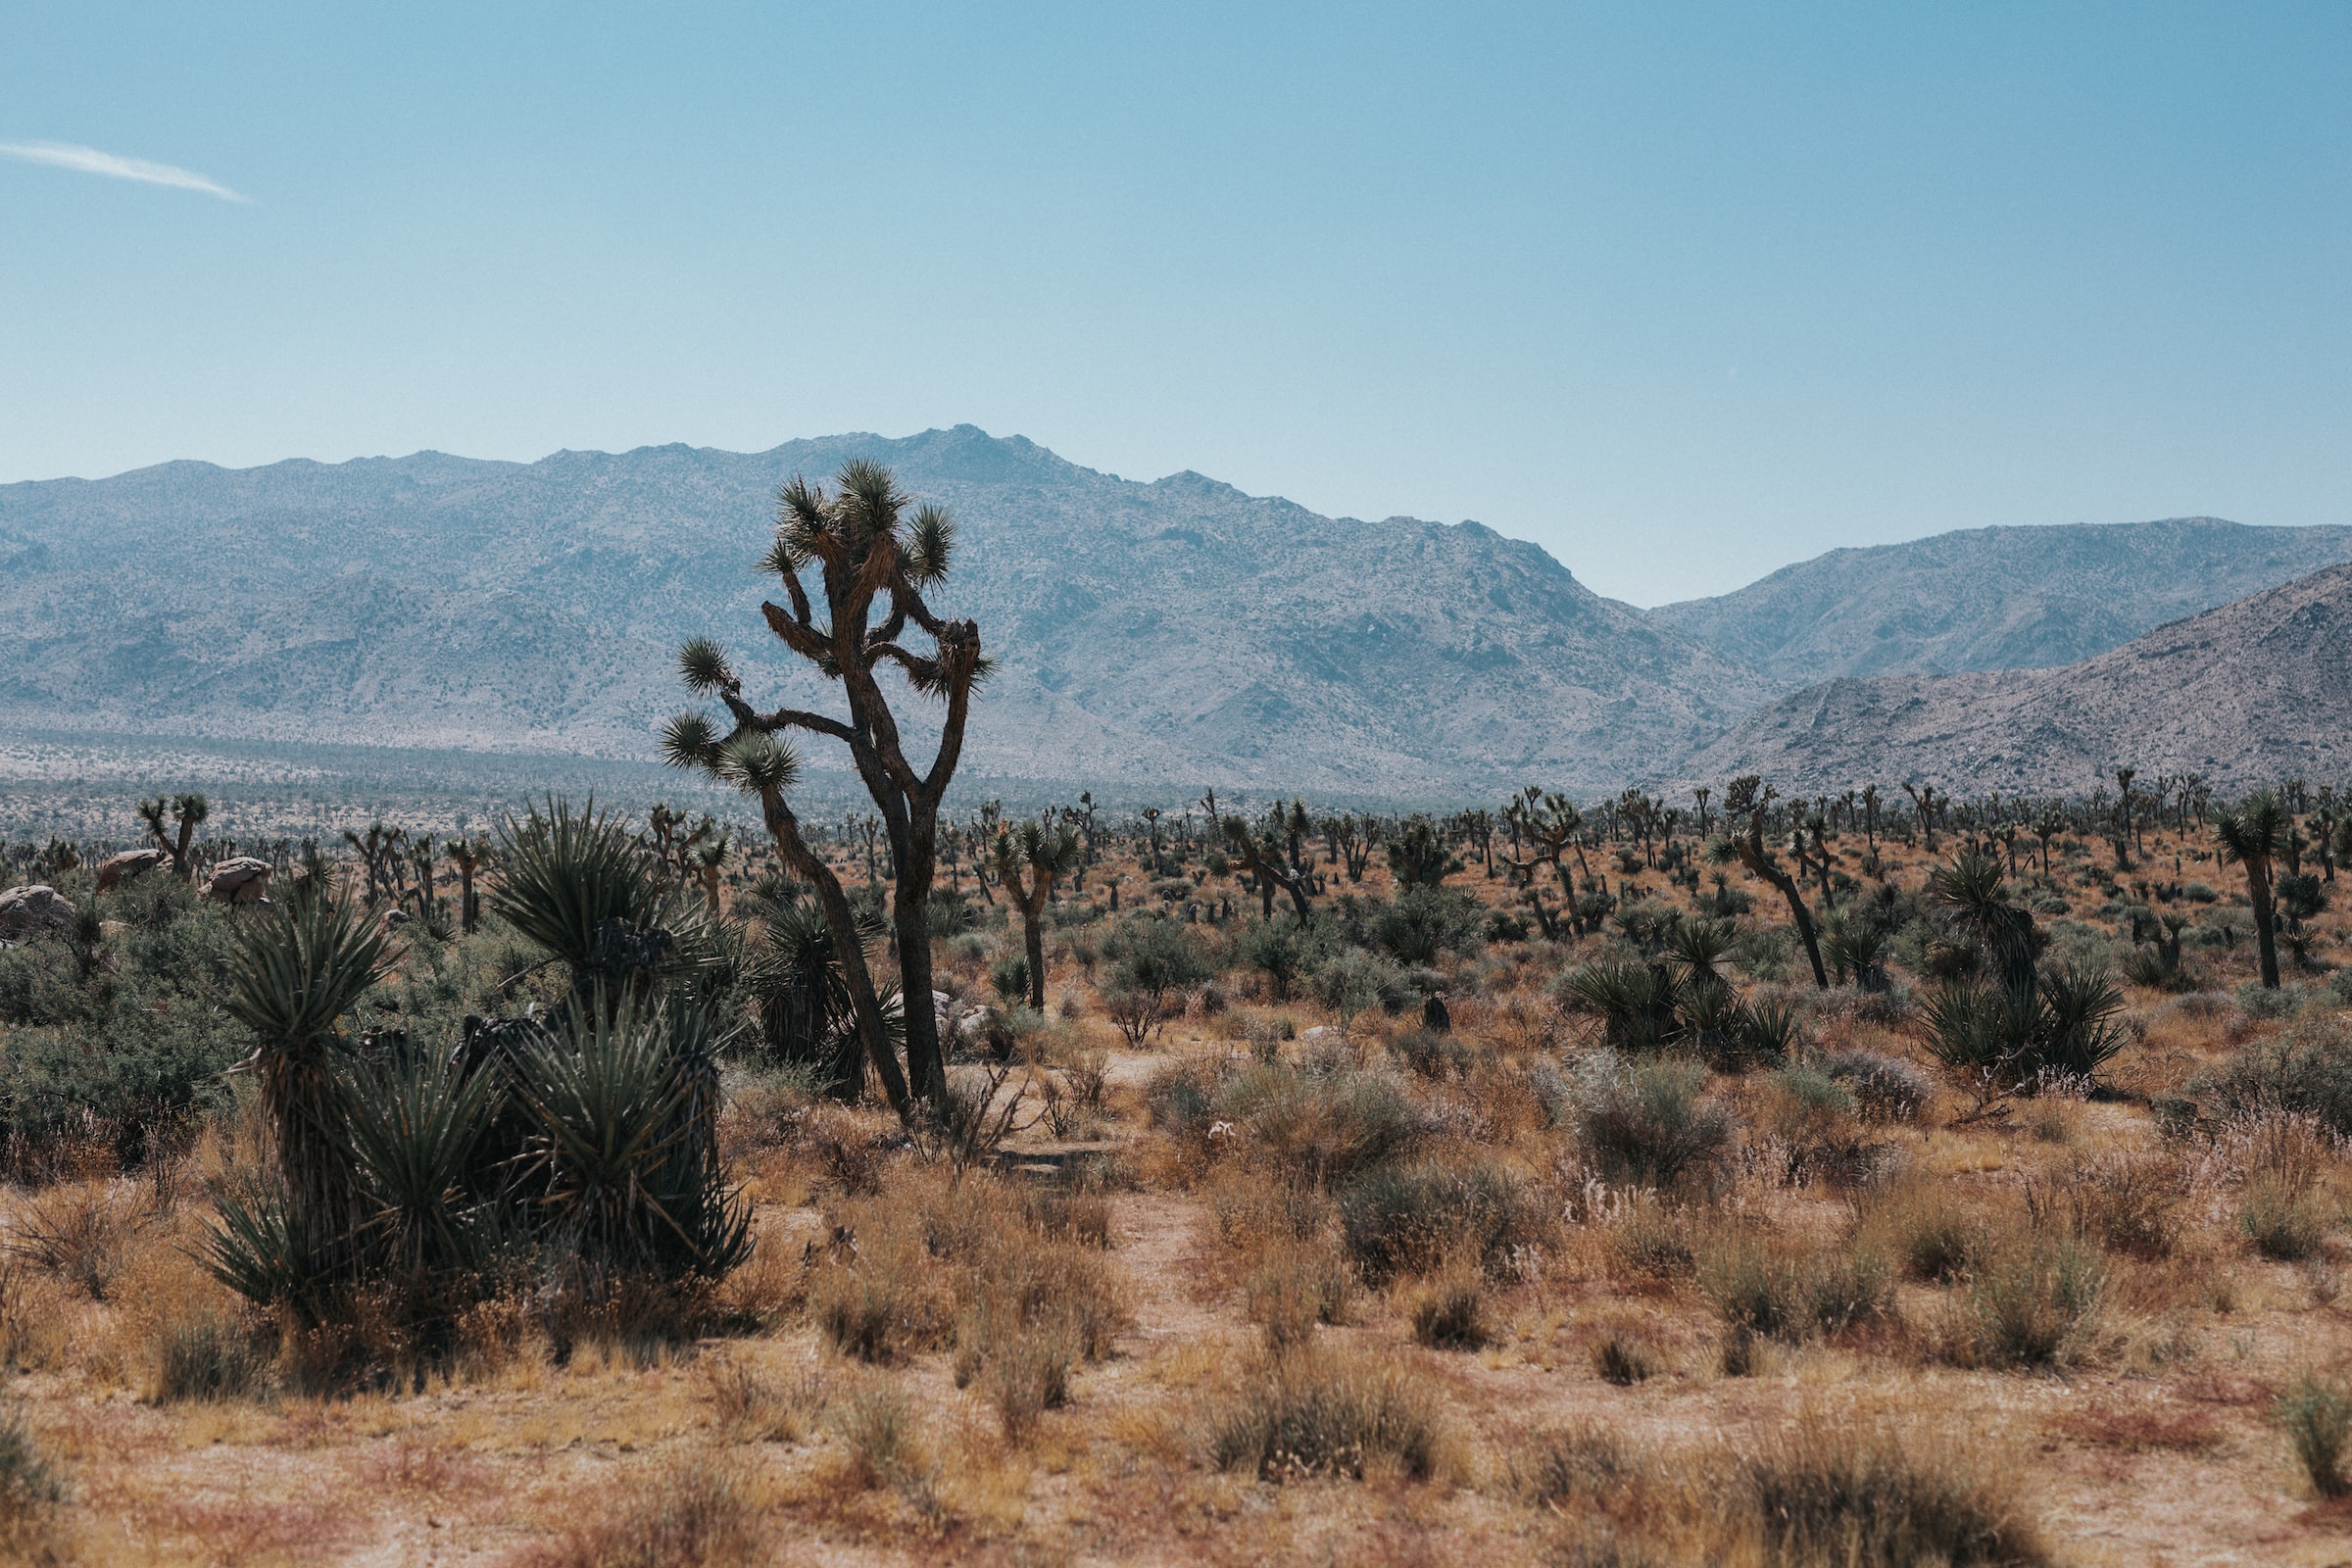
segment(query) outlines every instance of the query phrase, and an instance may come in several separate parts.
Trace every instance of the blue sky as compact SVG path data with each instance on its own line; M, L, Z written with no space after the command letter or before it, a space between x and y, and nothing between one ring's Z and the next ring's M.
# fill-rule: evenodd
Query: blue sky
M238 465L437 449L506 459L677 440L748 450L802 435L974 422L1136 478L1189 467L1335 514L1473 517L1548 547L1592 585L1642 604L1723 590L1820 550L1969 526L2213 514L2260 523L2352 522L2352 6L1148 7L14 6L0 54L0 480L105 473L179 456Z

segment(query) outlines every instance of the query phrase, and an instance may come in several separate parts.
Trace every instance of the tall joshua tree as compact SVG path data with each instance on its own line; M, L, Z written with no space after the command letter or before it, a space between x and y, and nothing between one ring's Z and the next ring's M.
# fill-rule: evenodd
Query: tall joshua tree
M1076 832L1066 824L1052 832L1038 821L1025 821L998 836L992 852L1001 881L1022 917L1027 963L1028 1005L1042 1011L1045 1004L1045 973L1043 932L1044 911L1054 881L1079 865L1080 846Z
M943 619L928 607L923 591L946 580L955 526L938 507L913 508L885 466L858 460L844 466L831 493L797 476L782 489L775 542L759 566L781 581L788 603L760 606L769 630L789 650L842 689L847 718L787 707L761 711L750 703L720 645L695 638L680 648L679 666L690 689L722 702L731 724L725 732L701 710L679 713L666 727L663 749L672 765L705 769L757 797L779 856L796 877L815 887L852 997L859 1034L895 1109L911 1114L910 1096L940 1105L947 1089L934 1008L928 905L936 873L941 805L958 760L973 689L989 672L975 621ZM784 738L795 730L843 743L883 822L895 873L891 905L905 1006L906 1072L894 1060L879 998L847 897L833 871L810 847L785 796L798 778L798 760ZM885 665L895 670L911 694L943 704L938 746L929 766L919 772L906 754L896 714L881 683ZM813 599L804 573L817 578Z
M193 879L194 865L190 852L195 829L209 817L209 803L202 793L182 793L168 801L160 795L152 801L142 801L136 809L157 843L171 858L173 872L184 881ZM168 808L175 818L176 838L166 832L165 820Z
M1709 858L1720 864L1736 859L1779 891L1788 905L1807 954L1818 989L1829 990L1829 980L1821 955L1816 927L1797 883L1763 840L1764 823L1774 793L1758 776L1748 775L1733 780L1726 790L1722 808L1729 836L1710 845Z
M2277 954L2272 890L2272 864L2282 849L2289 829L2287 814L2278 796L2265 790L2239 805L2215 813L2212 830L2223 858L2239 863L2244 869L2256 928L2262 983L2266 989L2279 989L2280 981Z

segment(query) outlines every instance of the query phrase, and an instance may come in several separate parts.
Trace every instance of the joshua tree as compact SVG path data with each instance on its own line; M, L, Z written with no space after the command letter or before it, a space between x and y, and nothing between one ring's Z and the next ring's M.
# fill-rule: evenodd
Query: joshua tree
M1524 887L1530 886L1535 868L1548 863L1558 880L1564 905L1571 917L1571 931L1581 935L1582 921L1575 916L1576 901L1575 882L1564 858L1573 850L1582 863L1582 851L1575 841L1585 822L1578 806L1557 792L1545 792L1530 784L1506 808L1505 814L1526 841L1529 850L1525 859L1513 856L1509 865ZM1542 905L1536 904L1542 919Z
M687 859L714 914L720 908L720 874L731 854L731 833L721 829L714 836L688 851Z
M1451 854L1438 825L1425 816L1417 815L1409 819L1387 845L1391 869L1399 888L1440 885L1446 876L1462 868L1462 861Z
M469 935L479 928L479 904L474 885L476 873L491 858L488 836L479 834L470 836L461 833L448 846L449 858L458 868L460 879L460 917L462 930Z
M763 602L761 612L773 635L844 691L847 718L787 707L760 712L744 698L740 678L715 641L699 637L682 646L678 660L689 688L723 702L732 723L726 734L699 710L671 719L663 740L668 760L727 778L761 801L764 822L788 869L816 888L856 1007L858 1031L895 1108L910 1112L906 1087L936 1109L947 1105L945 1067L933 1005L928 906L936 872L941 804L959 758L972 691L989 670L975 621L942 619L927 605L922 591L946 580L955 529L945 511L928 505L914 512L886 467L858 460L843 467L831 494L797 477L781 491L779 529L760 568L781 580L790 608ZM892 913L903 991L906 1071L901 1079L863 949L838 879L809 847L784 797L798 777L798 761L780 736L797 730L842 742L880 815L893 862ZM942 702L938 746L928 768L919 773L905 752L897 716L879 683L883 665L894 665L914 695ZM802 577L811 568L820 575L821 614Z
M403 850L407 836L405 830L388 826L380 819L370 824L364 835L349 829L344 830L344 839L361 858L367 878L366 906L371 910L376 907L384 891L393 884L395 874L403 863Z
M1261 918L1271 919L1273 895L1277 887L1289 895L1301 925L1312 919L1305 873L1285 866L1282 835L1286 818L1280 804L1271 808L1261 833L1254 837L1247 820L1238 814L1221 814L1212 790L1205 792L1201 805L1255 882L1261 901Z
M190 852L195 829L209 817L209 803L202 793L183 793L172 797L169 803L161 796L141 803L136 809L157 843L171 858L173 873L184 881L193 880L195 867ZM165 818L168 808L175 818L176 836L166 833Z
M1829 990L1829 979L1822 957L1815 924L1795 879L1783 867L1763 840L1764 822L1775 793L1754 774L1733 780L1726 788L1723 810L1731 835L1710 845L1709 858L1720 865L1736 859L1778 890L1788 906L1807 954L1818 989ZM1735 818L1744 818L1743 824L1735 824Z
M1933 784L1913 785L1907 782L1902 787L1912 799L1927 850L1932 854L1936 850L1935 817L1937 811L1948 805L1948 798L1938 798Z
M999 835L992 854L1002 882L1022 918L1027 963L1027 999L1029 1005L1042 1011L1045 1004L1045 965L1043 936L1043 916L1054 880L1076 868L1081 852L1077 835L1066 825L1051 833L1040 822L1024 821L1015 828Z
M2257 934L2262 984L2266 989L2278 990L2280 982L2277 954L2272 892L2273 860L2280 854L2289 829L2287 814L2277 794L2265 791L2236 806L2214 813L2213 830L2221 858L2243 866Z

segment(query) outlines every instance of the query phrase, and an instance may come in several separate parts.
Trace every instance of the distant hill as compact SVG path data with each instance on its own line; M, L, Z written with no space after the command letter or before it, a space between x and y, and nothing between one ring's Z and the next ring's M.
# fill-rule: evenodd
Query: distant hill
M1077 466L1029 442L962 426L899 440L849 434L746 455L673 445L614 455L565 452L526 466L433 455L234 470L179 462L101 480L0 485L0 726L338 744L651 755L654 724L685 700L670 660L680 638L706 631L726 639L776 691L819 692L776 656L756 611L766 585L749 569L768 535L775 487L794 472L826 479L851 456L889 463L910 493L947 504L962 525L963 554L942 606L977 615L1002 667L976 709L967 766L992 777L1163 789L1172 803L1210 783L1383 797L1485 795L1531 780L1590 793L1651 774L1771 695L1765 681L1666 624L1590 591L1543 550L1473 524L1332 519L1187 472L1144 484Z
M2200 517L2127 524L2003 527L1952 532L1900 544L1837 551L1788 566L1729 595L1658 607L1652 617L1786 687L1838 677L2051 667L2090 658L2168 621L2230 602L2352 558L2352 527L2270 528Z
M1697 753L1682 770L1692 780L1713 781L1756 770L1786 789L1826 790L1922 779L1963 796L1990 791L2053 794L2088 791L2125 764L2147 774L2198 771L2224 789L2271 784L2292 775L2336 782L2352 770L2352 565L2337 565L2169 625L2087 661L2041 670L1833 680L1781 699Z

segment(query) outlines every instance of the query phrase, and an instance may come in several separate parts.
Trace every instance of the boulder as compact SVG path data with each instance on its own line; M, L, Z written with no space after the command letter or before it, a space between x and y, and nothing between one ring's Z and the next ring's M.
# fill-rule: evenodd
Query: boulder
M274 868L269 862L249 857L239 857L221 862L215 867L207 891L208 898L232 905L245 905L260 902L266 893Z
M0 941L22 941L48 931L62 928L73 922L74 912L71 904L50 885L32 884L0 892Z
M121 882L137 878L165 861L169 858L162 849L151 848L122 852L110 857L100 865L96 888L101 894L110 891Z

